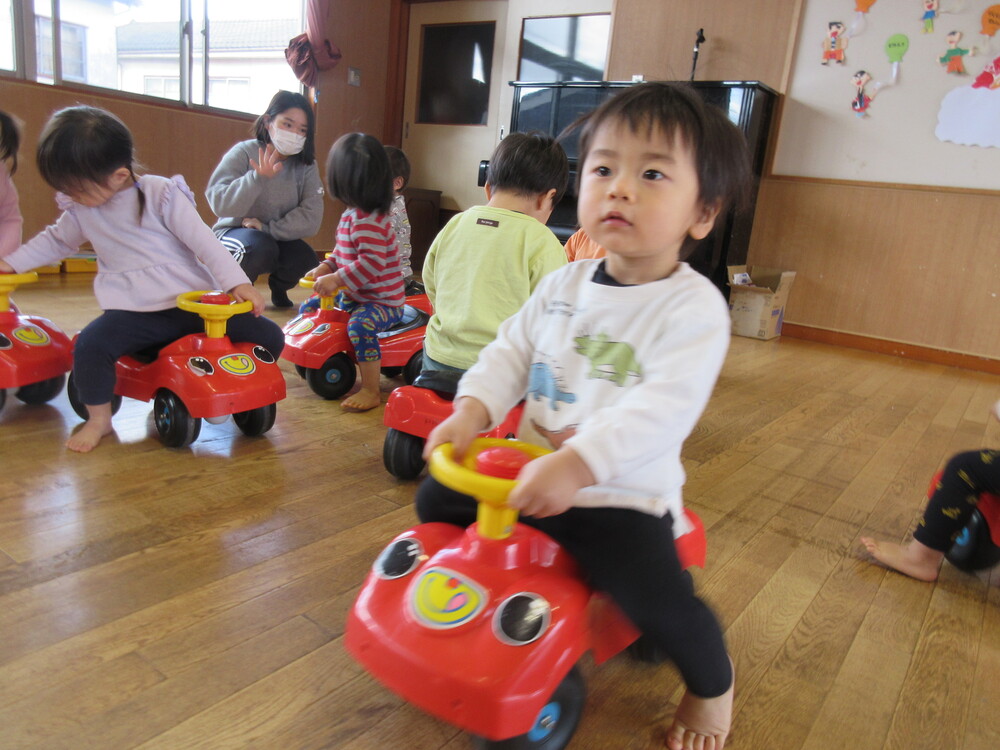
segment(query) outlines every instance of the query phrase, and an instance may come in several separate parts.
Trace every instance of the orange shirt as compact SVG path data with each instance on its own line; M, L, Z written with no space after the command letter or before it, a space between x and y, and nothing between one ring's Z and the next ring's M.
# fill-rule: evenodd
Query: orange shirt
M601 258L605 256L605 249L589 238L583 229L579 229L567 241L565 245L565 250L569 261L586 259Z

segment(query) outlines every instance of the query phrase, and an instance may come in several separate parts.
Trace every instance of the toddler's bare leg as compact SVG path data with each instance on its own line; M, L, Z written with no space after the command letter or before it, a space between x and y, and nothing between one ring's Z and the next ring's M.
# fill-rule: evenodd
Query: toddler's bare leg
M942 551L934 550L915 540L903 545L875 540L869 537L862 537L861 542L876 560L886 566L919 580L931 582L937 580L944 555Z
M674 717L674 721L667 733L667 747L671 750L723 750L731 725L735 680L734 671L733 684L723 695L712 698L701 698L688 691L684 695Z
M358 412L372 410L381 404L380 380L381 360L372 361L359 363L361 387L358 391L344 399L341 404L342 408L347 411Z
M73 433L67 441L66 446L71 450L83 453L88 452L95 448L103 437L112 432L112 413L111 402L98 405L87 405L88 419L83 426Z

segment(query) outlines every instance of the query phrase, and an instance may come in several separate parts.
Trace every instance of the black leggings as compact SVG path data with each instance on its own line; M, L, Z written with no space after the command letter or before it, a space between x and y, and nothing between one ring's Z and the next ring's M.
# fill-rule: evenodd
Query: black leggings
M87 405L100 405L111 401L116 380L115 369L117 359L123 355L170 343L185 335L204 331L204 321L196 313L174 308L161 311L147 312L107 310L83 329L75 343L73 373L75 386L82 402ZM281 328L274 322L262 316L256 318L251 312L232 316L227 322L227 336L234 342L251 342L266 347L275 358L280 357L284 344L284 336Z
M661 518L634 510L618 508L574 508L560 515L544 518L521 517L520 521L542 531L560 543L576 560L593 588L608 593L639 630L667 653L680 671L689 690L699 697L710 698L722 695L732 686L733 674L720 626L712 611L695 595L690 575L681 569L673 540L671 515ZM432 478L427 478L418 489L415 505L421 522L439 521L466 527L476 519L476 503L471 497L447 488Z
M951 458L941 476L913 536L916 540L930 548L944 552L949 549L968 522L973 510L978 505L980 493L1000 494L1000 451L986 449L959 453Z
M262 274L270 274L269 288L285 291L292 289L305 274L317 265L317 257L313 248L302 239L278 241L265 232L247 228L234 228L226 231L220 238L223 244L240 264L252 283Z

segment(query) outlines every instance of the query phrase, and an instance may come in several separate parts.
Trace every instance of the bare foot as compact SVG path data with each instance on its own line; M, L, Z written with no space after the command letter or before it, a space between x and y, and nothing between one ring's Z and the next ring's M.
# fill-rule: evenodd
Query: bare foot
M341 408L346 411L351 412L364 412L378 407L381 403L381 396L379 391L373 392L363 388L352 395L344 399L341 403Z
M916 579L929 582L937 581L944 553L930 548L915 540L906 545L878 541L868 537L862 537L860 541L877 561L889 567Z
M66 447L73 451L83 453L89 452L95 448L104 436L109 434L113 431L110 421L105 423L101 420L90 419L67 440Z
M722 750L731 725L735 679L734 675L734 685L723 695L713 698L701 698L687 691L682 699L675 714L673 723L667 733L667 747L671 750Z

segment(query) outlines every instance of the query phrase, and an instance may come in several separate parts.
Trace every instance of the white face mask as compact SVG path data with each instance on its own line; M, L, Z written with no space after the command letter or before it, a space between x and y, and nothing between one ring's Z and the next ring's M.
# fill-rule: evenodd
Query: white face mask
M278 128L272 125L268 130L272 143L277 151L284 156L290 156L298 154L303 150L306 140L306 136L294 133L290 131Z

